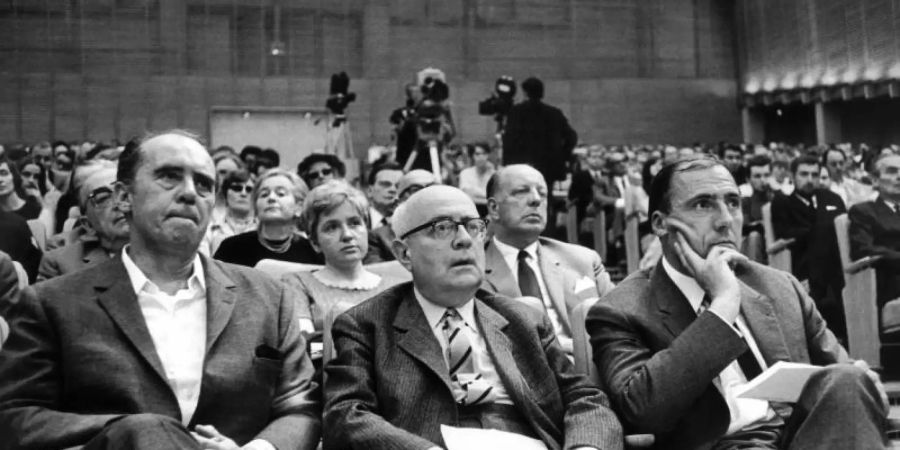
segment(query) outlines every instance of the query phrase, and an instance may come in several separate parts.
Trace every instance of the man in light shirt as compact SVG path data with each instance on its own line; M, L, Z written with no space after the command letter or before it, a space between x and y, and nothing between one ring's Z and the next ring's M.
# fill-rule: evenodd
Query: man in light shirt
M821 317L814 304L794 276L752 262L739 253L742 221L740 192L731 174L721 163L703 156L666 165L654 179L650 194L651 225L663 244L663 259L651 270L634 273L591 309L586 324L603 385L608 387L615 410L629 431L655 434L658 447L675 450L752 448L783 449L872 449L884 447L887 398L877 376L861 361L851 362ZM740 398L737 393L748 381L779 360L827 366L810 378L795 404Z
M495 235L485 244L486 261L483 288L508 297L530 297L538 299L537 305L548 317L553 325L562 346L567 352L572 353L572 337L569 316L573 308L586 299L600 297L613 288L613 284L598 255L594 250L540 236L546 226L548 189L542 174L530 166L521 164L501 168L488 183L488 212Z
M525 435L543 442L550 449L622 449L622 429L607 405L606 395L576 372L557 343L551 325L544 315L519 301L493 295L478 289L483 278L485 221L479 217L474 203L462 190L447 186L430 186L414 194L393 213L392 225L397 234L393 249L400 263L412 272L413 281L396 286L339 315L332 328L336 357L326 365L326 404L324 420L324 448L417 449L445 448L440 425L499 430Z
M119 158L115 198L130 224L130 242L117 257L81 271L55 278L27 289L9 312L12 334L0 356L0 449L83 447L87 450L113 448L156 449L314 449L318 441L320 422L313 372L298 326L293 303L279 284L256 272L200 256L197 251L209 221L214 201L215 169L205 147L191 134L177 130L149 137Z

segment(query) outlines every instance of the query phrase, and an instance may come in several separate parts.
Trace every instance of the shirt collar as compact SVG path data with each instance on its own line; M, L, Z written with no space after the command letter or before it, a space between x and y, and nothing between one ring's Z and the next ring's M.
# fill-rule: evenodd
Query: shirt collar
M704 291L697 281L693 278L681 273L670 264L664 255L662 261L663 267L669 277L687 299L695 312L699 310L705 295Z
M897 211L897 206L900 205L900 204L893 202L887 199L883 196L879 194L879 197L883 203L885 203L888 207L894 211Z
M440 327L440 322L448 308L434 303L424 297L418 289L414 287L414 294L419 304L422 308L430 328L433 330ZM456 307L456 309L467 325L472 329L476 329L474 317L474 299L470 299L462 305Z
M127 251L130 245L126 244L122 250L122 261L128 275L134 291L136 295L150 286L158 290L158 287L150 280L146 276L130 257ZM205 275L199 254L196 254L193 263L193 268L192 273L188 280L188 288L196 287L202 292L206 291Z
M512 246L502 242L494 235L493 240L495 245L505 260L508 259L516 260L520 250ZM537 252L539 244L539 240L537 240L524 248L526 252L533 261L537 261Z

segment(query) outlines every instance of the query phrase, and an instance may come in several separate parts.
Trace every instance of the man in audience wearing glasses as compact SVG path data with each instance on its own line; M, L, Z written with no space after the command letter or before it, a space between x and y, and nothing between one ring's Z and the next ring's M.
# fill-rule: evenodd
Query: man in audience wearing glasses
M590 310L586 323L602 383L608 389L613 405L629 432L656 434L657 447L674 450L713 449L884 449L887 398L877 375L862 361L852 363L795 277L750 261L739 252L742 224L740 192L731 173L720 161L696 156L667 165L654 177L648 198L652 229L662 242L663 258L654 268L632 274ZM825 366L809 378L796 402L787 403L740 396L749 381L780 360Z
M622 449L623 439L620 424L608 407L605 394L577 373L555 339L554 329L543 313L520 302L478 290L483 278L486 225L471 199L461 189L434 185L417 192L395 210L391 223L398 236L393 248L398 260L413 274L413 281L398 285L338 316L333 328L336 357L327 365L324 448L444 448L440 425L501 430L536 438L552 449Z
M113 190L116 179L116 163L106 160L96 160L75 168L79 178L83 179L78 192L79 207L84 213L82 220L87 232L77 241L45 253L39 267L38 280L45 280L68 273L74 272L117 256L128 241L129 229L125 215L118 207Z
M178 130L152 136L122 154L119 162L115 195L130 227L129 241L118 257L72 274L61 276L26 289L9 312L11 334L0 356L0 449L41 449L83 446L84 450L121 448L138 449L312 449L318 444L320 421L312 365L306 353L293 302L283 286L257 272L205 258L197 253L214 205L215 169L207 151L194 136Z

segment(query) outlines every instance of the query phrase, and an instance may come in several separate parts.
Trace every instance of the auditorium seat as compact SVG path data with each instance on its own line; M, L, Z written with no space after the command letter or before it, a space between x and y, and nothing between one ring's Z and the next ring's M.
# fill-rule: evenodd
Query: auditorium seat
M764 230L764 235L769 264L770 267L788 272L792 272L791 259L791 252L788 246L795 241L792 239L776 239L773 226L772 227L771 203L767 203L762 207L762 211Z
M606 214L603 208L596 208L598 209L593 220L592 228L595 250L605 262L608 254L607 250L608 232L606 222Z

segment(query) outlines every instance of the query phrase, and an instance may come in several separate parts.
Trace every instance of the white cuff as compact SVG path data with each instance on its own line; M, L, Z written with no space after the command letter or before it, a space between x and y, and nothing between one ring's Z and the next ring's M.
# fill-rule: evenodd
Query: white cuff
M267 441L262 439L254 439L242 447L243 450L277 450L274 445Z

